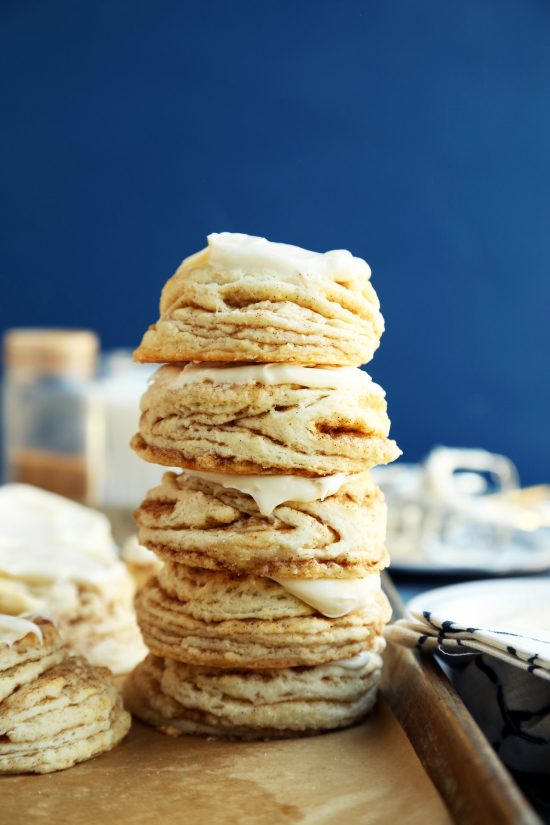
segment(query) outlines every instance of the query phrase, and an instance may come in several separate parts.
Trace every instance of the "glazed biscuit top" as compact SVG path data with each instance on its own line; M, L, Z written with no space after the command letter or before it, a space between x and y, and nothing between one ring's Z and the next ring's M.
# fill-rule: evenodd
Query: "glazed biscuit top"
M268 282L278 282L335 300L338 294L343 305L349 304L348 309L354 312L363 310L370 314L372 308L363 293L371 277L371 269L363 259L355 257L347 250L336 250L320 253L283 243L269 241L265 238L239 233L222 232L207 235L208 246L183 260L173 277L166 284L161 294L160 311L164 315L180 297L180 278L187 273L192 273L195 283L207 285L213 280L220 285L250 279Z
M334 250L322 253L239 233L222 232L209 235L207 247L185 259L162 289L159 320L150 326L134 355L137 361L181 363L189 361L279 363L337 366L357 366L371 360L385 327L378 299L370 280L371 272L367 263L346 250Z
M223 232L207 235L208 247L185 260L182 265L198 266L202 261L219 270L243 272L276 273L286 280L295 278L328 279L336 282L353 277L369 279L371 275L370 267L363 259L355 257L347 250L334 250L322 253L307 250L290 244L273 242L261 237L238 233Z

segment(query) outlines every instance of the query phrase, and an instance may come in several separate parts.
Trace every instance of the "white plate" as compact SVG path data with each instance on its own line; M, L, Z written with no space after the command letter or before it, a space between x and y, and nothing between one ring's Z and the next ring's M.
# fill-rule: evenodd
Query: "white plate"
M407 605L408 609L420 612L429 611L442 618L448 618L454 622L468 626L537 632L541 638L547 636L550 642L550 576L533 578L528 577L470 582L431 590L414 597Z

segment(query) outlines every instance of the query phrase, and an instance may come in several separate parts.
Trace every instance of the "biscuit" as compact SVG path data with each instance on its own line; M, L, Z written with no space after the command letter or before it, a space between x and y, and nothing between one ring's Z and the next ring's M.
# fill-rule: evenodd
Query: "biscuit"
M395 443L388 438L390 423L383 394L375 390L372 382L357 382L350 386L337 389L301 386L295 384L227 383L225 373L220 382L202 381L180 385L182 368L170 366L161 368L141 400L140 429L130 444L140 457L154 463L203 471L261 474L284 473L311 476L362 472L376 465L390 463L401 454Z
M212 481L182 473L166 472L159 486L149 491L135 515L141 542L163 559L211 569L222 569L261 576L312 578L360 577L383 568L388 561L385 547L386 511L383 495L366 473L350 476L336 493L323 501L299 502L288 501L276 507L270 515L262 515L255 501L251 496Z
M149 328L134 356L139 362L170 362L205 361L289 362L302 364L357 365L370 361L385 328L377 296L370 282L370 270L366 263L342 250L321 255L298 249L289 266L281 245L245 236L222 233L209 237L209 247L185 260L162 290L159 320ZM248 253L249 247L260 241L262 255L275 253L273 261L252 259ZM233 246L231 261L219 249L228 243Z
M127 735L131 722L131 717L120 705L113 709L107 725L83 725L68 732L63 739L56 738L55 743L49 744L47 740L21 746L18 750L4 751L0 743L0 773L6 774L23 773L34 773L43 774L65 769L114 748Z
M216 572L169 563L161 572L160 579L150 579L139 592L136 601L136 612L145 643L152 653L189 664L221 668L241 667L249 669L278 668L319 665L331 660L352 657L370 646L391 616L391 608L383 593L377 592L366 607L338 618L327 618L271 580L252 576L240 577L227 572Z
M26 772L43 773L63 769L113 747L127 734L130 724L130 715L123 709L121 698L107 669L94 667L79 657L69 657L43 672L32 681L19 687L0 703L0 773L17 773Z
M380 677L382 640L376 639L367 662L360 668L347 668L335 662L319 666L260 670L218 669L193 666L149 655L127 680L124 690L126 704L134 714L163 732L174 736L189 734L250 740L280 738L309 735L348 726L360 720L374 706Z
M135 619L133 600L135 589L130 575L122 563L117 563L112 569L96 571L96 580L85 581L83 576L81 582L50 578L41 580L29 570L20 575L8 559L2 561L0 597L0 612L8 613L17 605L19 611L39 611L52 616L67 646L77 653L85 656L94 664L108 666L115 674L128 673L146 654Z
M126 567L119 559L108 519L102 514L59 496L25 484L7 484L0 489L0 613L14 615L34 613L50 616L56 623L67 645L96 663L108 666L116 673L126 673L145 656L133 609L134 583Z

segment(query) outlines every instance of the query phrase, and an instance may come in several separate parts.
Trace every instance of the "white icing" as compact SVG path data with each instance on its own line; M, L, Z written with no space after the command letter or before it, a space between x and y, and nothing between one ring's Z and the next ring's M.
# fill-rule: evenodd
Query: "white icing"
M349 658L337 660L332 663L331 664L345 668L345 669L356 670L363 668L371 659L371 653L364 651L354 656Z
M266 516L271 514L276 507L285 502L292 501L301 502L322 501L329 496L334 495L351 477L341 473L322 477L312 478L290 475L269 476L265 475L241 475L185 470L184 472L188 475L217 483L226 488L236 489L252 497L256 503L261 514Z
M361 390L384 397L386 393L365 371L355 367L326 368L322 367L309 367L287 364L265 364L232 366L192 363L183 367L164 365L153 375L154 383L162 383L171 389L178 389L189 384L207 382L218 384L226 383L242 385L258 383L265 386L274 385L291 384L313 389L352 389Z
M300 579L271 577L277 582L288 592L330 618L337 618L367 606L381 589L381 580L379 574L371 574L361 579Z
M0 642L10 646L22 639L27 635L32 633L42 644L43 638L41 628L28 619L1 614L0 617Z
M335 250L319 253L288 244L272 242L262 237L252 236L246 234L223 232L209 234L208 239L208 262L211 266L224 270L254 273L273 272L280 274L327 278L336 281L354 276L370 279L371 269L363 259L355 257L347 250Z
M363 651L352 657L336 660L329 665L343 668L347 670L358 670L368 666L370 671L382 667L382 661L381 654L384 650L386 645L385 640L382 636L376 636L369 651Z
M64 599L77 598L74 588L79 585L93 585L99 589L118 587L127 574L124 565L119 561L117 549L111 534L110 523L104 515L57 495L23 484L9 484L0 488L0 577L26 581L35 591L56 584L60 604Z
M124 561L129 564L139 566L156 566L158 560L154 553L144 546L139 544L138 537L134 534L127 538L122 546L121 556Z

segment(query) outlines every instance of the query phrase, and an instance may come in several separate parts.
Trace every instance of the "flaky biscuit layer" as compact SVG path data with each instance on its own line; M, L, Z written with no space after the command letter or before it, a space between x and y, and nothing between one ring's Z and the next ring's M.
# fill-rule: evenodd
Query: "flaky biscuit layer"
M61 743L55 739L49 743L40 741L16 752L0 754L0 774L36 773L43 774L65 769L112 749L125 737L129 730L131 722L130 714L119 704L112 710L108 723L102 722L82 725L72 730Z
M185 261L163 288L159 320L149 328L135 354L136 360L146 362L222 361L277 362L322 365L359 365L370 361L385 328L377 296L367 276L356 274L339 278L311 278L276 272L225 271L208 264L206 255L197 255Z
M65 657L62 661L45 670L33 680L17 688L0 703L0 773L19 773L24 772L45 773L66 768L115 746L130 728L130 716L123 708L121 699L108 669L92 666L80 657Z
M125 684L124 694L128 708L143 720L169 735L191 734L250 740L310 735L324 731L348 726L360 720L375 704L382 663L378 652L373 652L371 661L364 668L352 670L328 664L316 667L272 669L256 671L228 670L190 666L166 659L150 656L134 671Z
M326 618L270 580L235 576L229 573L214 572L180 566L183 572L175 586L169 570L161 582L155 578L148 581L136 597L136 612L145 643L154 654L190 664L223 668L238 667L254 669L319 665L335 659L351 657L370 646L390 617L391 609L384 593L377 593L367 607L339 618Z
M154 463L205 471L259 474L285 473L309 476L362 472L376 465L390 463L401 454L395 442L387 438L390 426L384 397L366 388L332 389L307 388L288 384L270 385L199 382L178 387L165 380L156 380L151 385L141 399L140 431L131 442L139 456Z
M338 492L323 501L303 502L286 502L276 507L271 515L263 516L251 496L209 480L169 472L164 474L161 485L149 491L136 514L140 542L166 560L174 560L194 566L267 576L310 578L360 577L383 568L387 561L385 548L386 508L382 494L366 473L351 477Z

